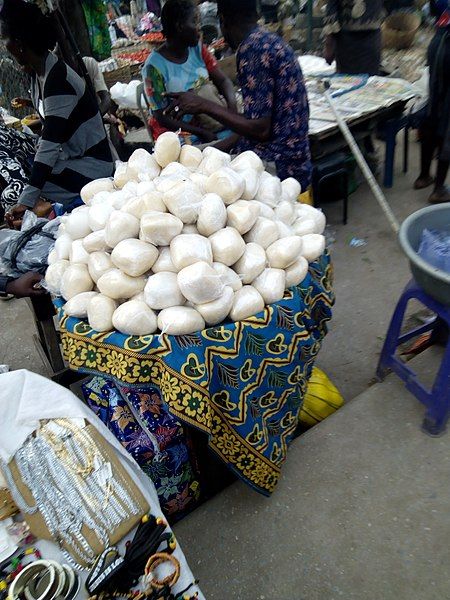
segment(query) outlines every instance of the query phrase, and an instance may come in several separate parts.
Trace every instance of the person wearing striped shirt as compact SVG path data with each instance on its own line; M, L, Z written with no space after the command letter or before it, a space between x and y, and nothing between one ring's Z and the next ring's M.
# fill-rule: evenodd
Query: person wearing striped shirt
M80 202L79 195L83 186L95 179L112 176L113 172L113 162L106 134L96 99L84 80L72 68L50 51L56 46L56 37L51 20L42 14L37 6L20 0L5 0L0 16L1 33L8 51L31 78L32 102L42 121L43 127L29 181L21 195L16 206L9 211L11 220L19 220L27 208L35 210L45 200L62 205L65 212L69 211Z

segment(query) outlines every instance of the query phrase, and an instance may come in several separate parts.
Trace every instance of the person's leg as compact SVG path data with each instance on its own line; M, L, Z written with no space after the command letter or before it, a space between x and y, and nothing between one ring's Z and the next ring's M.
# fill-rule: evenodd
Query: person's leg
M439 159L438 163L435 183L435 187L433 192L429 199L429 203L437 203L450 202L450 187L445 184L450 165L450 161L448 160Z
M414 189L423 189L430 186L434 182L434 178L431 176L430 169L436 147L437 146L435 137L430 127L425 124L425 125L420 128L421 150L421 170L419 175L414 184Z

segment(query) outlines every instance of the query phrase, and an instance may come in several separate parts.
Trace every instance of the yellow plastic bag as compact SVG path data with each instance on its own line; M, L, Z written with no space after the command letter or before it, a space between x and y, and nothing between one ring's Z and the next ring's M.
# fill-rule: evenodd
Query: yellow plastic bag
M313 190L309 189L308 190L304 192L299 195L298 200L300 203L307 204L313 206L314 206L312 191Z
M344 400L342 396L326 374L314 366L305 396L303 405L299 414L299 420L301 424L310 427L317 424L335 412L344 405Z

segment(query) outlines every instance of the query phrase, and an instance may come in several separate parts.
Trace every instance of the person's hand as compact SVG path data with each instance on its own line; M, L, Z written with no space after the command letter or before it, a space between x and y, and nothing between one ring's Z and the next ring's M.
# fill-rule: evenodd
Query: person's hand
M228 109L232 112L238 114L238 107L236 99L228 101L227 104Z
M12 207L5 215L5 221L10 229L20 230L22 225L23 217L26 210L31 210L40 218L47 218L52 209L51 203L40 198L32 209L19 203Z
M41 197L36 203L33 209L31 210L40 218L47 218L50 213L51 212L53 207L51 203L46 200L43 200Z
M336 55L336 40L334 35L329 35L325 37L324 52L323 54L326 61L330 66L335 59Z
M200 135L199 136L200 138L203 143L210 143L216 141L218 139L216 134L212 132L206 130Z
M107 124L114 125L118 125L119 123L119 119L114 115L110 113L106 113L103 117L103 122Z
M26 206L19 203L9 209L5 215L5 221L7 225L10 229L20 230L22 223L24 214L26 210L29 210L29 207Z
M15 97L11 102L11 107L14 109L20 109L31 106L32 102L28 99L19 97Z
M13 295L18 298L21 298L44 295L47 291L40 285L43 277L40 273L29 272L16 279L9 282L6 287L6 292Z
M192 91L187 91L189 92L167 94L167 97L171 99L171 103L168 108L164 112L164 114L174 119L179 120L186 114L200 114L205 112L205 105L206 101Z

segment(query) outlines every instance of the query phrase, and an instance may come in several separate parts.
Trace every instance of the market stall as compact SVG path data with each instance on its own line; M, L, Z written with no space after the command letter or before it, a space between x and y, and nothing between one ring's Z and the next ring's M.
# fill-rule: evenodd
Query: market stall
M290 441L298 425L298 416L313 365L326 332L333 302L332 271L323 234L326 219L320 211L297 202L301 187L293 178L282 181L264 171L262 160L250 151L234 159L214 148L181 147L176 133L164 133L156 142L154 155L138 149L126 164L120 165L113 180L94 181L81 192L85 205L63 220L46 275L46 284L55 295L64 355L71 369L94 376L83 388L86 401L156 484L164 511L173 515L185 511L208 494L197 468L202 457L189 445L189 427L201 432L216 455L239 477L263 494L271 494L277 483Z
M335 106L350 129L354 138L359 142L367 141L368 136L377 133L382 135L385 143L384 172L384 186L392 187L394 167L396 139L398 132L403 130L405 135L404 156L404 171L407 172L409 145L409 123L406 107L416 96L416 90L405 80L379 77L334 75L328 72L324 76L331 84L331 91ZM309 134L312 158L314 163L348 149L348 145L322 92L321 85L322 76L317 74L307 76L308 95L310 104L310 113ZM319 63L319 71L322 59L317 59Z
M397 111L405 107L406 103L415 97L415 92L411 84L403 80L381 77L334 75L328 75L331 85L331 93L339 112L348 124L369 120L388 110ZM307 77L308 96L310 105L310 135L313 139L317 136L323 137L325 133L329 135L338 131L337 122L317 84L321 76Z

